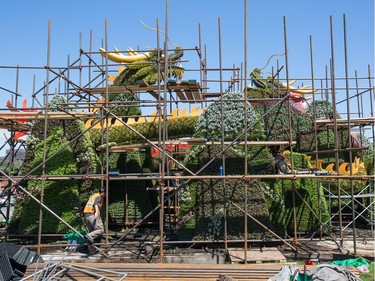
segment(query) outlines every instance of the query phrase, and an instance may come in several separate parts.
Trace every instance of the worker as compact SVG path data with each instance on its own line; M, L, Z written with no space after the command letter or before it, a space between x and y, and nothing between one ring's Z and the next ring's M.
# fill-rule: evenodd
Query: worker
M100 213L100 210L103 204L105 195L106 195L106 191L104 187L101 187L98 193L93 194L89 199L83 211L84 215L84 221L88 229L88 233L84 237L88 242L89 246L94 243L95 239L101 238L104 232L104 228ZM89 247L90 253L92 253L93 248Z
M279 174L289 174L291 173L291 169L288 162L286 161L286 157L283 152L283 149L280 148L279 150L274 150L273 149L272 154L274 158L274 162Z

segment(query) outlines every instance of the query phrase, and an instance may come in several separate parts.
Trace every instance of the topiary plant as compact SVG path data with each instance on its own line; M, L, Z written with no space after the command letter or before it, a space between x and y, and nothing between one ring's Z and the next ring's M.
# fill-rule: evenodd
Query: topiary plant
M293 191L292 184L295 188L312 209L314 211L315 215L310 211L301 198L295 193L296 218L297 218L296 224L298 232L309 232L316 231L320 225L317 218L314 216L320 213L321 215L321 221L325 222L329 218L327 202L326 202L322 186L318 183L316 179L303 179L293 180L278 179L270 182L270 186L276 193L283 198L283 204L284 208L280 210L280 202L276 201L272 204L270 211L272 222L275 228L279 229L281 235L283 230L288 233L294 233L293 214ZM321 205L319 205L319 193L318 189L320 189L320 199Z
M73 180L63 181L50 181L46 180L44 187L44 204L46 205L69 224L77 228L82 227L82 221L76 214L74 209L79 203L79 198L78 185ZM61 152L50 159L45 167L45 173L48 175L67 175L76 174L75 158L71 148L65 144L63 127L56 127L51 131L51 135L46 138L47 158L54 154L62 148L66 146ZM36 233L38 230L40 206L31 199L26 197L24 201L17 202L15 216L12 220L12 223L17 223L20 232L25 233ZM44 212L42 228L43 233L63 233L69 230L66 225L58 220L48 212ZM27 166L31 168L38 167L43 160L44 152L44 146L42 141L34 147L34 156ZM27 187L35 197L40 198L41 186L41 180L28 180ZM41 166L33 172L33 175L42 175ZM26 216L21 214L28 214Z
M83 134L81 137L77 138L85 129L83 122L78 120L50 120L45 124L44 120L39 120L34 122L33 126L27 141L28 146L23 164L20 169L20 175L28 175L32 170L31 175L42 175L41 167L44 157L44 129L47 128L46 145L46 157L45 174L52 175L91 174L97 172L99 162L88 133ZM73 226L81 227L82 223L81 219L75 214L74 207L80 207L86 201L93 189L95 190L99 183L87 178L80 181L69 180L59 181L45 181L45 194L44 203L51 209ZM13 231L26 232L36 232L39 214L39 205L25 196L23 200L17 200L15 214L13 218L11 227ZM43 220L43 232L63 232L67 229L65 225L57 221L58 220L44 211ZM28 180L21 183L39 198L41 180ZM49 103L50 110L57 111L60 105L66 100L57 94ZM25 212L29 216L23 216Z
M196 127L196 132L193 136L202 137L212 140L220 140L222 137L221 132L224 131L224 140L231 140L236 139L239 135L241 140L245 138L243 132L245 126L244 103L244 94L239 92L228 92L223 95L223 100L215 102L208 107L199 118ZM253 109L249 102L247 104L248 140L259 140L264 138L263 127L258 115Z

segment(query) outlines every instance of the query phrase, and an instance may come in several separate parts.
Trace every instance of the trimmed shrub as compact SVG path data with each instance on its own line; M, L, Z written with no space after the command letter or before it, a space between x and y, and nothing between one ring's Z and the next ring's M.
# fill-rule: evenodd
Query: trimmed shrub
M266 137L266 140L289 140L290 137L289 132L289 121L288 106L287 101L276 105L270 104L266 104L254 106L255 111L263 118L264 129ZM298 114L294 111L290 109L291 121L291 130L293 139L298 141L297 135L302 134L311 133L313 128L312 120L309 115L304 115Z
M322 187L318 185L317 179L305 179L293 180L277 179L274 181L270 182L270 188L272 188L277 195L283 198L283 204L280 204L279 199L271 203L270 213L271 215L271 220L273 224L278 231L284 231L287 233L294 233L293 216L293 189L292 184L294 183L295 188L302 197L317 215L321 212L321 220L324 221L328 220L329 215L327 205ZM318 220L299 196L295 194L296 217L297 231L300 232L311 232L317 230L320 224ZM321 206L319 206L318 194L318 188L320 188L320 194Z
M208 107L199 118L196 127L196 132L193 136L202 137L212 140L218 140L222 139L221 131L224 131L224 140L232 140L238 137L241 141L247 136L243 132L245 126L244 103L244 94L239 92L230 92L223 95L223 101L219 101L215 102ZM263 125L257 114L253 109L249 102L247 104L248 140L259 140L264 139Z
M225 173L228 175L239 175L244 174L245 165L244 158L244 146L239 146L229 147L223 154L221 145L213 145L209 146L198 146L190 150L185 159L184 160L185 165L192 171L195 172L199 171L202 167L206 167L200 173L200 175L219 175L220 169L224 156L225 158ZM248 147L248 170L249 174L267 174L273 172L272 163L272 157L268 149L264 147L253 147Z
M284 154L285 155L287 159L286 161L291 161L292 156L293 154L293 159L294 169L298 170L299 169L304 169L309 168L309 164L307 160L307 156L304 154L299 153L295 152L291 153L290 151L285 151Z
M23 164L20 169L20 175L42 175L41 164L43 160L44 142L44 135L45 125L47 130L46 147L46 159L50 158L45 165L45 171L47 175L60 175L91 174L97 172L99 162L88 133L79 136L85 129L83 122L78 120L48 120L46 125L43 119L34 122L33 126L27 141L27 148L25 158ZM92 191L97 189L99 182L91 179L84 179L80 180L45 181L44 202L48 207L74 227L80 227L83 225L81 220L74 211L74 208L82 206L87 200ZM10 227L14 232L36 232L39 219L39 205L26 196L17 200L13 217ZM57 221L55 217L44 211L43 216L43 232L62 233L66 232L68 228L62 223ZM41 180L25 180L21 184L29 190L35 197L40 198L40 192ZM65 102L61 96L57 95L49 102L49 110L54 111L58 111L58 104ZM74 139L77 139L72 142L67 144ZM24 216L25 212L29 215ZM53 157L50 157L57 152Z
M119 94L110 94L109 97L110 106L111 106L110 110L111 110L118 116L130 116L139 115L141 114L141 110L139 104L139 99L137 95L132 93L123 93Z
M78 207L79 201L78 185L72 181L45 181L44 192L44 204L73 227L80 228L82 225L82 220L75 214L74 207ZM14 223L18 226L21 233L37 233L39 222L39 212L40 208L38 204L30 198L26 198L25 201L17 202ZM67 175L76 173L75 160L72 150L69 146L48 161L45 169L46 175ZM64 138L64 130L58 127L50 131L51 135L46 140L47 158L67 144ZM43 214L42 229L42 233L64 233L70 229L45 210ZM42 163L43 157L43 143L41 142L35 146L34 153L34 158L26 165L32 169ZM29 180L26 185L35 197L40 198L41 184L41 180ZM42 172L41 168L37 168L33 174L40 176ZM21 215L26 213L27 216Z
M194 233L194 239L200 240L201 239L224 239L224 214L226 205L227 229L228 239L244 239L244 223L245 215L243 210L245 210L244 199L245 185L248 184L247 199L248 197L247 206L248 213L254 217L264 225L270 227L269 215L268 210L260 181L254 180L250 181L234 180L203 180L198 182L198 186L195 199L198 210L195 217L196 223ZM249 218L248 219L248 238L259 239L264 232L263 228Z
M151 201L147 188L145 180L118 180L110 182L109 203L109 216L110 222L122 223L123 222L136 222L143 218L147 214L151 211L153 207ZM111 168L117 169L122 173L138 173L143 172L140 152L129 152L125 154L111 154Z
M355 180L345 179L340 179L341 196L342 195L344 195L344 191L349 194L351 194L351 185L353 186L353 190L354 194L356 194L363 190L368 184L368 180L354 179ZM337 180L332 180L328 182L330 183L324 183L322 185L326 187L328 190L328 184L329 184L329 190L334 194L338 194L338 184ZM366 171L367 170L363 168L359 168L358 173L355 175L367 175Z
M113 127L109 129L109 142L113 142L119 145L130 144L135 143L144 142L144 140L139 134L150 140L158 140L159 136L159 130L158 126L159 122L155 121L156 122L136 123L128 125L133 128L140 134L134 132L126 126L119 126ZM183 117L175 119L167 120L168 137L172 139L174 138L189 137L194 134L194 128L196 124L198 117L194 116L195 117ZM94 147L99 147L101 144L101 133L102 133L100 129L95 129L90 131L91 137Z

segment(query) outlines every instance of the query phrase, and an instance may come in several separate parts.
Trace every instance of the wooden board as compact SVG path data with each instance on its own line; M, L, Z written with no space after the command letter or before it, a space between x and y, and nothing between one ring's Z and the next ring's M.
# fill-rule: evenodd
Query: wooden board
M193 81L189 81L188 84L191 91L195 100L201 100L202 98L199 91L199 85L194 79Z
M286 259L280 251L276 248L265 248L259 249L251 248L247 250L247 261L250 262L260 263L265 262L286 262ZM229 248L228 251L230 259L233 262L243 262L245 257L243 248Z
M226 276L238 281L252 281L267 280L278 273L282 266L289 264L209 264L176 264L154 263L132 263L108 261L109 262L94 262L87 258L82 261L77 261L73 263L62 263L65 268L71 268L65 274L61 272L60 277L67 277L71 280L96 280L100 277L112 278L119 281L121 275L128 274L124 280L135 281L157 281L173 281L177 280L182 281L200 281L204 280L208 281L227 280L232 279L219 279L220 276ZM31 264L27 269L25 276L29 276L39 270L44 268L47 264ZM304 266L294 264L294 266L303 272ZM353 271L349 268L357 277L359 272ZM313 266L306 266L307 271ZM56 273L62 267L57 267ZM81 269L85 271L78 271L75 269Z

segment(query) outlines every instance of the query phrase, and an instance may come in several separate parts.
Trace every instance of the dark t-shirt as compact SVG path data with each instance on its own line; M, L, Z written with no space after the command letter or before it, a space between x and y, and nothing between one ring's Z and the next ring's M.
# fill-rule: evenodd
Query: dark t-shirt
M93 205L94 206L98 205L100 208L101 199L102 201L102 196L98 195L100 196L97 196L95 201Z

